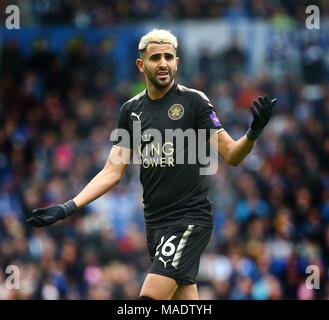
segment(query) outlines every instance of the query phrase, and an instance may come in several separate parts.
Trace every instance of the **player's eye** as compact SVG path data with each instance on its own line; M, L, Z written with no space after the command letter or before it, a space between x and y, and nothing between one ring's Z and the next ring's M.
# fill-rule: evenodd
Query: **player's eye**
M174 60L174 56L171 54L165 54L165 59L168 61L172 60L173 58Z
M153 61L158 61L160 59L160 55L154 55L150 57L150 60Z

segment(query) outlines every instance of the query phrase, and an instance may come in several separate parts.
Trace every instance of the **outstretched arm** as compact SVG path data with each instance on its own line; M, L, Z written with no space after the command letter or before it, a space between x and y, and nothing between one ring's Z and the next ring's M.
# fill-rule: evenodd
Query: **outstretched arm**
M233 140L231 136L224 130L219 131L218 133L213 135L210 139L210 143L224 160L228 164L233 166L237 166L250 152L255 144L257 139L269 121L272 113L272 108L278 99L271 100L266 96L264 97L260 97L254 101L250 109L253 116L253 120L247 132L244 136L237 140Z
M113 188L117 184L118 184L128 165L132 153L131 149L127 149L116 146L114 146L111 151L104 167L85 187L75 198L63 204L59 204L49 207L36 209L32 211L32 217L26 220L30 224L36 227L40 227L50 225L69 216L78 209L100 197L102 195Z
M213 134L210 140L211 144L228 165L237 166L250 152L255 144L256 140L249 140L246 135L243 136L239 139L237 141L233 140L231 136L224 130L223 130L216 134Z
M86 186L73 200L78 208L82 207L87 204L93 201L111 189L120 182L121 178L125 171L129 162L131 155L131 150L123 148L116 146L114 146L111 150L110 154L104 167Z

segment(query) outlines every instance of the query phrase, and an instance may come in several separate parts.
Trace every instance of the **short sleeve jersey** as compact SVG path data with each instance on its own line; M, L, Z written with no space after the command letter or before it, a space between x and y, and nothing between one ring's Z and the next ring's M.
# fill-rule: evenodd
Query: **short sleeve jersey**
M156 100L151 100L145 90L121 106L117 128L122 129L129 133L129 139L117 139L114 144L124 147L134 149L135 153L140 161L140 178L143 188L144 211L146 226L150 228L154 228L177 224L191 224L208 226L212 224L212 205L208 197L209 188L205 175L200 175L200 169L202 165L199 160L198 151L200 147L200 143L207 144L210 134L223 130L212 104L203 92L185 87L175 83L163 98Z

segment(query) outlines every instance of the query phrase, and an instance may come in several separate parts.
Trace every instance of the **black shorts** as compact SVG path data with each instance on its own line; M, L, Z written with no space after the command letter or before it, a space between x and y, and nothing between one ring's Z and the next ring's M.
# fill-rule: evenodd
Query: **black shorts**
M175 279L178 284L192 284L196 283L200 260L201 255L209 242L212 232L212 227L208 227L195 225L173 225L162 228L150 229L146 230L148 248L152 263L151 268L149 272L166 276Z

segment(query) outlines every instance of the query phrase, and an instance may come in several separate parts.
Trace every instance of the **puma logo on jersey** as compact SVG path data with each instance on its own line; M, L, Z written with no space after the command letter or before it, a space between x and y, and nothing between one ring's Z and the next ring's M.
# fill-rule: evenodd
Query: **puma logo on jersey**
M139 114L136 114L134 111L133 113L132 111L131 116L135 116L138 120L139 121L140 121L140 117L142 113L141 111Z
M171 259L170 259L166 261L161 257L158 259L163 262L165 269L167 267L167 263L171 261Z

